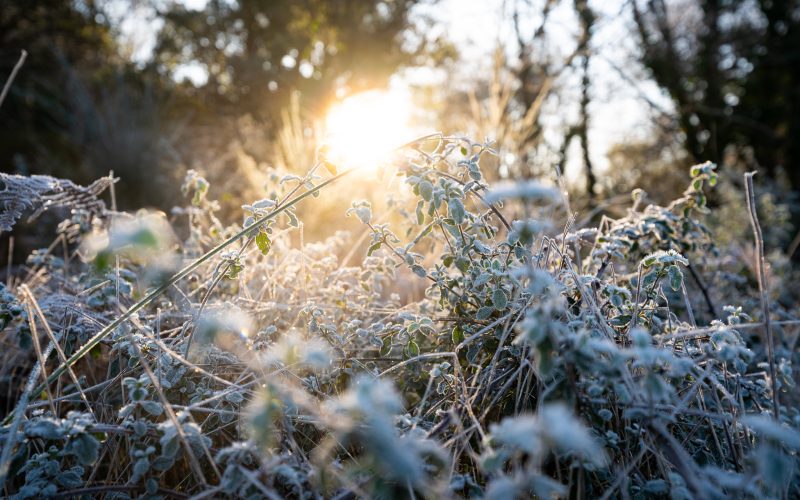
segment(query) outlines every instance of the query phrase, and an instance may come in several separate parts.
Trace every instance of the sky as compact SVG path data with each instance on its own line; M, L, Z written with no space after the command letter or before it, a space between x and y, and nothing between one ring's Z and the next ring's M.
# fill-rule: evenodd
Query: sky
M590 63L590 73L592 82L589 132L590 156L594 165L600 172L608 166L607 152L612 146L621 142L646 139L649 129L648 108L644 97L667 111L672 107L670 101L631 59L636 49L635 41L628 38L630 17L624 0L594 0L589 4L600 16L592 41L595 54ZM498 43L507 47L513 47L515 43L508 7L510 2L503 0L441 0L436 5L426 7L426 13L432 15L441 25L441 29L459 48L466 64L477 67L487 60ZM572 123L578 111L576 93L562 101L550 100L543 111L546 140L558 148L563 137L563 129ZM576 35L571 2L563 2L548 19L548 33L564 56L574 49ZM580 156L576 151L578 144L574 142L570 151L567 169L570 177L576 177L581 168ZM578 89L577 73L566 73L559 81L561 88ZM524 19L520 22L531 30L539 21L535 15L531 15L526 24ZM533 1L536 8L543 2Z
M633 62L631 55L636 50L635 43L629 36L629 11L624 0L594 0L589 4L601 16L592 39L594 54L590 68L592 82L589 131L590 157L599 173L608 166L607 152L614 145L621 142L646 139L649 130L647 99L666 110L670 109L670 101L644 74L641 68ZM508 56L513 57L514 37L510 14L510 0L440 0L431 4L423 3L417 7L417 14L430 16L435 21L433 29L442 33L458 47L462 61L460 66L471 72L490 69L492 53L499 44L507 48ZM542 114L546 141L554 150L560 146L564 129L575 122L578 110L577 103L578 75L575 71L563 74L554 86L560 89L559 97L548 100ZM112 1L112 16L117 15L121 21L120 34L128 42L133 60L146 60L152 50L155 34L160 26L148 16L147 7L140 3L132 13L128 1L118 0L116 7ZM555 48L565 55L575 47L576 29L571 2L561 2L548 19L548 34ZM582 168L577 140L568 153L567 174L575 179ZM186 66L176 72L176 78L187 78L198 84L203 83L205 76L203 68ZM538 22L536 10L521 16L523 29L532 30ZM202 9L208 0L182 0L188 8ZM542 1L534 1L536 9Z

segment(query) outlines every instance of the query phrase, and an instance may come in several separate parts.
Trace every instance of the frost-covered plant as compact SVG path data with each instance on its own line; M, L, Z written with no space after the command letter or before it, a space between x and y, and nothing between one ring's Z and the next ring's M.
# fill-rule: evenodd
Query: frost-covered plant
M189 172L182 188L187 202L167 216L148 212L97 219L80 244L87 262L58 258L47 249L32 256L21 278L0 289L0 328L12 338L2 373L11 381L19 367L37 366L33 382L8 386L19 407L5 419L0 469L4 492L21 498L61 494L121 496L196 495L254 498L420 498L605 497L657 498L790 497L800 495L798 459L800 416L794 403L796 352L777 345L775 395L765 350L756 337L760 317L747 276L739 276L736 294L719 298L703 279L725 263L707 221L706 190L718 182L713 164L692 167L685 195L667 206L643 205L644 195L636 192L624 218L602 217L596 227L580 226L564 193L546 178L488 186L481 170L482 159L497 152L490 146L458 137L432 136L410 144L393 161L406 187L392 202L393 217L383 217L375 200L355 200L347 214L365 226L362 239L339 232L322 241L303 244L296 203L319 194L348 174L322 162L305 176L275 175L264 199L242 205L243 224L226 226L217 218L212 186L197 172ZM766 414L777 400L781 419ZM774 306L785 320L794 313Z

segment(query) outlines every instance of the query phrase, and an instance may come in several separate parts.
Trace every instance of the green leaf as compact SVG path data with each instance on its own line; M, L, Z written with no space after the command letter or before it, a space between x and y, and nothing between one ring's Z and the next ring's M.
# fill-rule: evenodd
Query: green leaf
M375 243L368 248L367 255L370 256L377 250L381 247L382 243L382 242L378 241L380 242Z
M161 403L154 401L149 400L145 400L140 402L140 404L145 411L150 414L154 416L160 416L163 412L163 407Z
M381 357L385 357L389 355L391 351L392 347L392 343L390 342L383 342L383 344L381 348L380 349L379 353Z
M451 198L448 202L448 206L450 215L456 224L462 224L465 219L465 209L463 204L460 199L456 198Z
M658 278L658 273L654 271L649 273L648 273L643 277L642 282L642 286L646 288L647 288L653 285Z
M137 482L145 474L149 471L150 467L150 461L146 458L139 458L135 463L133 468L133 472L131 480Z
M148 229L142 229L137 232L131 237L131 243L138 246L146 247L150 248L154 248L158 246L158 239L154 232Z
M271 241L267 233L263 232L259 232L255 239L256 244L259 249L263 255L267 255L271 247Z
M89 434L79 434L73 438L70 448L78 460L82 465L89 465L93 463L98 459L100 444L98 440Z
M175 461L174 458L171 458L163 456L159 456L153 461L152 468L158 471L163 471L167 470L172 467Z
M420 353L420 349L418 345L414 340L411 340L407 343L406 348L406 353L408 357L414 357L419 355Z
M468 271L470 266L470 260L464 257L458 257L455 262L456 267L461 271L463 272L467 272Z
M508 297L504 290L500 288L496 288L492 295L492 301L494 306L496 310L501 310L505 309L508 303Z
M426 180L422 180L418 186L420 194L425 201L430 202L433 198L433 186L430 182Z
M486 319L491 316L491 315L494 311L493 307L484 306L479 309L476 314L476 318L480 320L482 320Z
M608 321L613 326L619 327L626 326L632 320L632 316L628 314L622 314L624 315L619 315Z
M681 289L681 287L683 280L683 275L680 269L677 265L671 265L668 269L668 274L670 286L673 291L677 291Z
M461 343L464 339L464 333L462 328L458 325L456 325L453 329L451 334L452 342L456 345Z

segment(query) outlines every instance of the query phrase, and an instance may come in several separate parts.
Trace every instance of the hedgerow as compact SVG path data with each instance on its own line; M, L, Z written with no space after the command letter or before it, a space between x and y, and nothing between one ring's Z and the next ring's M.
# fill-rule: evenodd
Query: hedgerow
M5 494L17 499L41 496L296 498L612 498L786 498L800 495L797 471L800 437L793 369L796 355L781 333L796 323L785 309L768 325L753 276L740 276L742 284L719 304L702 277L725 270L724 252L705 223L708 192L719 180L713 164L692 167L684 195L666 207L645 204L646 193L635 191L625 218L579 221L563 188L536 181L486 185L480 162L494 149L459 137L432 136L406 145L389 166L406 184L389 206L394 217L373 214L369 199L355 201L348 213L365 225L363 237L338 232L322 242L296 245L291 238L301 224L294 209L350 174L322 159L306 176L275 176L267 198L243 205L243 225L225 226L217 216L212 187L197 171L188 173L183 189L187 203L167 215L145 211L129 214L98 208L100 189L87 190L79 199L93 210L75 206L51 247L33 254L19 277L0 287L5 389L16 403L3 422L0 479ZM36 201L14 202L13 186L33 182L3 174L2 207L15 222L21 208L37 210ZM358 266L342 267L340 258L363 240L366 252ZM399 295L410 287L419 292L413 301ZM779 331L774 347L762 332Z

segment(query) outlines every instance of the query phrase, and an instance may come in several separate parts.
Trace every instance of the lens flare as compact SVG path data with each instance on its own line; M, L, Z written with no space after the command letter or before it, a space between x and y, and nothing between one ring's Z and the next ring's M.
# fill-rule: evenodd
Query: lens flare
M327 158L333 163L343 168L360 167L376 169L391 156L393 149L412 139L415 134L410 124L412 102L408 94L399 90L381 91L374 90L356 94L347 98L331 107L326 117L326 130Z

